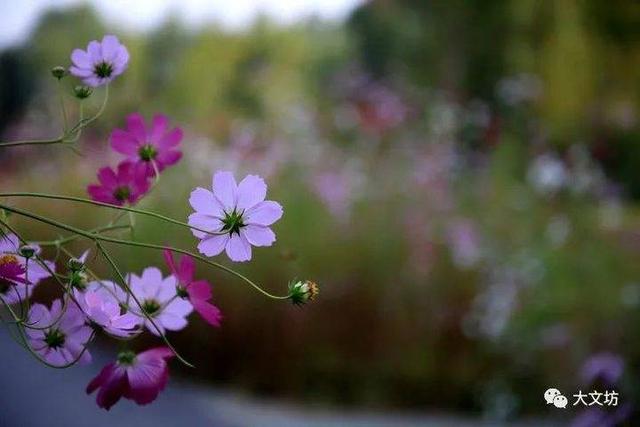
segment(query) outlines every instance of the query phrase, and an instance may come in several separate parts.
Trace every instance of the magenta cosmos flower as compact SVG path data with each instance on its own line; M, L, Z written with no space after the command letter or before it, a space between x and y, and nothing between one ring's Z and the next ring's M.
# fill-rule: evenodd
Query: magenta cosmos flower
M156 335L164 334L165 330L177 331L187 326L187 316L194 310L190 302L178 297L176 293L177 281L176 276L170 276L163 278L160 269L153 267L148 267L143 271L142 276L131 274L126 277L133 293L140 303L142 309L131 299L128 304L131 311L138 316L139 322L144 324L149 331ZM144 315L142 310L155 321L153 323ZM159 332L153 324L158 327Z
M133 162L143 165L148 176L154 176L159 172L181 160L182 153L176 149L183 137L182 129L178 127L169 130L169 121L167 117L161 114L154 115L150 129L146 128L141 113L132 113L127 118L127 130L115 129L111 135L111 145L114 150L125 155Z
M126 203L133 205L149 190L150 184L145 171L131 162L123 162L118 165L117 172L108 167L102 168L97 173L99 184L92 184L87 187L87 191L93 200L116 205L121 206Z
M125 46L121 44L116 36L110 35L105 35L101 42L96 41L92 41L88 44L86 52L80 49L74 49L71 55L71 60L73 64L69 69L71 74L81 79L87 86L97 87L109 83L117 76L123 73L127 67L129 59L129 54Z
M16 304L30 297L34 287L37 284L42 280L51 276L48 269L42 264L34 258L28 260L24 257L19 255L20 241L16 235L12 234L8 234L0 238L0 255L7 265L3 268L5 274L17 273L17 269L24 271L24 281L14 280L6 277L7 281L0 278L0 295L6 304ZM44 261L51 271L55 271L55 265L49 261ZM34 245L30 245L35 249L36 254L40 252L40 248Z
M118 337L128 337L138 332L137 327L140 323L138 317L128 312L123 313L120 303L120 299L123 293L117 285L112 282L106 281L99 282L95 281L88 284L86 290L82 291L75 289L74 294L76 300L81 308L92 323L98 326L111 335Z
M134 401L140 405L148 404L155 400L160 392L165 388L169 375L167 361L174 355L168 347L157 347L138 354L129 351L121 352L118 356L116 361L105 366L101 371L89 384L86 390L87 394L93 393L96 389L100 389L97 395L96 401L99 407L108 410L123 397Z
M232 261L249 261L252 256L251 246L271 246L276 239L275 233L268 227L279 220L283 214L282 206L274 201L265 201L267 186L261 177L254 175L248 175L237 185L232 172L216 172L213 178L213 192L202 188L196 188L191 194L189 202L196 212L189 216L189 225L200 230L192 229L193 234L201 240L197 249L206 256L216 256L224 250Z
M91 359L90 353L85 348L92 335L92 330L86 323L86 318L74 303L67 304L66 311L62 314L62 302L58 299L53 302L50 310L40 303L32 306L29 312L29 324L25 328L31 347L36 352L47 362L56 366L64 366L78 361L82 363L89 363Z
M164 254L165 260L172 273L178 280L176 292L179 297L188 299L197 313L207 322L213 326L219 327L222 318L222 314L218 307L217 307L210 302L212 296L210 284L204 280L200 280L194 281L195 263L191 257L187 256L182 256L179 266L174 263L172 252L165 249Z

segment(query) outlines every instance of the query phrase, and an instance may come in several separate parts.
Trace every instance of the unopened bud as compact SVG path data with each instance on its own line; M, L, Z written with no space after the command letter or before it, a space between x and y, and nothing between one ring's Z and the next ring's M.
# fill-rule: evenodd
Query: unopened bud
M81 85L74 87L74 94L76 98L81 99L85 99L92 95L93 90L90 87L86 86L79 86Z
M75 258L70 258L67 263L67 268L73 272L77 272L82 271L85 269L85 264L81 259Z
M51 69L51 73L53 77L59 80L66 76L67 72L67 71L64 67L60 66L56 66Z
M87 289L86 288L88 280L86 273L83 271L72 271L71 276L70 274L69 284L71 288L75 288L81 290Z
M24 245L19 248L19 254L24 257L29 259L33 257L36 253L36 248L30 245Z
M313 300L319 293L319 289L318 285L314 282L308 280L303 282L301 281L289 284L289 297L294 305L302 305L308 302Z

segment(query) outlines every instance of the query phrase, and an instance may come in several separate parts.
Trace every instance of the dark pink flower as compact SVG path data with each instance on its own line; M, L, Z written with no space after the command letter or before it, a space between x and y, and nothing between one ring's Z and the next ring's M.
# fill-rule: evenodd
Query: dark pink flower
M92 184L87 187L87 191L93 200L106 203L122 206L126 203L133 205L149 190L150 185L145 170L136 166L134 163L125 161L119 164L116 172L109 167L101 168L97 175L99 184Z
M182 257L178 267L174 262L172 252L168 250L164 250L164 255L166 263L173 274L178 280L177 294L183 298L188 298L196 312L206 321L213 326L219 327L222 317L221 310L210 302L212 296L210 284L204 280L194 281L195 263L191 257L187 256Z
M0 256L0 283L10 282L11 283L21 283L25 284L29 282L25 279L26 268L20 264L18 258L13 255L5 254Z
M145 405L154 401L167 384L169 373L167 361L175 355L168 347L157 347L138 354L128 351L122 352L117 356L117 361L106 365L87 387L86 391L89 395L99 388L96 400L99 407L108 410L123 397L133 401L140 405Z
M181 160L182 153L176 149L183 137L182 129L178 127L168 130L168 118L161 114L154 115L150 129L146 128L142 114L134 113L127 116L127 130L115 129L111 135L111 145L114 150L125 155L133 162L143 165L148 176L156 176L156 170L159 172Z

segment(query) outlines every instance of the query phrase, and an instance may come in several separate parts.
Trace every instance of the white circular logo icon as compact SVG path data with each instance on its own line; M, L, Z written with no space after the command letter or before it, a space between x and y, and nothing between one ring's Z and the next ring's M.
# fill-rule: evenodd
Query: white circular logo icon
M550 388L544 392L544 398L547 404L553 404L556 396L562 396L561 392L557 389L553 388Z

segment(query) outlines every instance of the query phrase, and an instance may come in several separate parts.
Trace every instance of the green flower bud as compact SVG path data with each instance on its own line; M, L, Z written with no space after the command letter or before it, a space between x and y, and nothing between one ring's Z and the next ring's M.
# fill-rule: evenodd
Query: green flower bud
M289 284L289 297L293 304L298 305L302 305L308 302L313 300L319 293L319 289L318 285L314 282L308 280L303 282L301 281Z
M19 248L19 251L20 255L26 258L31 258L35 255L36 251L35 247L28 245L24 245Z
M51 69L51 73L53 77L59 80L66 76L67 72L67 71L64 67L60 66L56 66Z
M74 95L79 99L85 99L91 96L92 92L93 92L92 88L91 88L87 86L83 86L79 85L74 88Z
M70 274L69 284L71 288L75 288L81 290L86 289L88 278L84 271L72 271L71 276Z
M67 268L73 272L77 272L84 271L85 267L85 265L83 261L77 258L70 258L67 263Z

